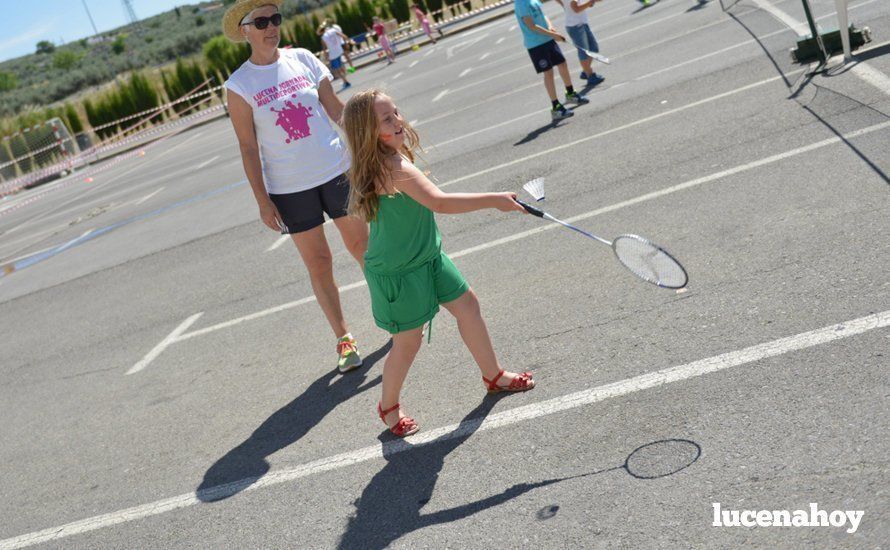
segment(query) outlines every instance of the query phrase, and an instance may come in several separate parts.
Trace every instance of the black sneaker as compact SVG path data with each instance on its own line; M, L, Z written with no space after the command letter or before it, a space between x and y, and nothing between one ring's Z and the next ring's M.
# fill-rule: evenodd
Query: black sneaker
M591 101L576 92L567 93L565 102L566 104L583 105L587 104Z
M560 105L557 107L552 109L551 112L552 120L555 121L563 120L572 117L574 114L572 110L568 109L562 105Z

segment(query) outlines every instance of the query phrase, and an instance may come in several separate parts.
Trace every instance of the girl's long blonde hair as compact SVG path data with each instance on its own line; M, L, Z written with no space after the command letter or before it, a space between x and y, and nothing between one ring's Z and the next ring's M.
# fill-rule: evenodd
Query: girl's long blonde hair
M348 211L352 215L369 222L375 219L379 208L379 194L388 188L387 184L392 182L392 175L386 164L386 159L398 152L413 162L417 151L421 150L417 133L406 121L402 123L405 139L399 152L382 143L379 137L379 126L374 106L376 98L388 96L378 89L370 89L355 94L346 104L343 114L343 125L352 159L349 177L351 188L349 199Z

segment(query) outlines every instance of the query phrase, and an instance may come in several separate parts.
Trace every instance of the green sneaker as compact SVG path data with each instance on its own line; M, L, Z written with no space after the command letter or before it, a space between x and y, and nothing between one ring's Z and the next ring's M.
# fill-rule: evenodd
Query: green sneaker
M349 333L338 340L337 347L337 352L339 357L338 364L338 371L341 373L346 373L363 365L363 361L359 354L356 342Z

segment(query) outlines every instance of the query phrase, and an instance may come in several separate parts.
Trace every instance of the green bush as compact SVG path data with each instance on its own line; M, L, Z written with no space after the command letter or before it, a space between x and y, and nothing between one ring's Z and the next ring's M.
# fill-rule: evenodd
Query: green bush
M227 78L242 64L249 58L250 53L249 46L245 43L233 43L221 35L211 39L204 44L203 50L203 54L211 73L218 73Z
M16 88L18 84L15 76L13 73L5 72L0 72L0 92L10 91Z
M76 135L83 132L83 125L79 115L71 103L66 103L65 108L65 114L64 118L67 122L72 134Z
M63 70L69 70L77 64L80 58L77 54L70 50L66 49L67 50L60 50L55 53L53 59L53 64L55 68Z
M123 53L126 49L126 42L125 35L119 35L113 42L111 46L112 51L117 55Z
M410 8L407 0L388 0L388 5L390 12L395 19L401 23L408 21L410 18Z

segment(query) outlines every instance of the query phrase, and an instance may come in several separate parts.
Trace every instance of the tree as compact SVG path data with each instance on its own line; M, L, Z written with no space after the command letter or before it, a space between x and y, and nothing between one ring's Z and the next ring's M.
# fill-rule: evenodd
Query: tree
M44 40L37 43L36 48L36 54L49 54L55 52L55 45L49 41Z

